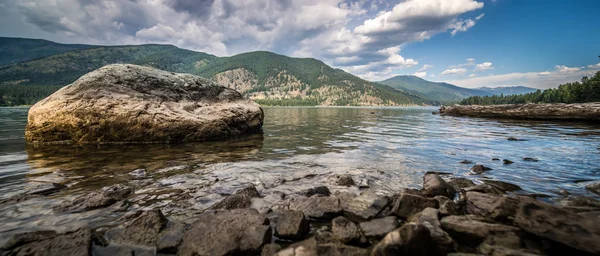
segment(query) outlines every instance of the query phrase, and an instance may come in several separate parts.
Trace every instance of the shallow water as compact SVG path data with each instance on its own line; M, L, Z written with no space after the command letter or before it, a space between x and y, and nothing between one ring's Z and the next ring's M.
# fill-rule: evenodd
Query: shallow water
M147 145L87 147L64 146L52 147L26 147L23 136L27 117L27 108L0 108L0 198L9 198L41 183L56 182L69 186L53 195L35 198L19 203L0 204L0 242L13 233L27 230L44 229L70 230L82 226L96 227L109 224L124 213L114 207L75 214L56 214L50 207L104 186L120 183L136 186L136 193L129 198L132 204L127 211L161 207L166 215L184 220L191 218L228 194L250 184L256 185L265 198L252 202L255 208L265 208L278 201L276 191L292 195L300 190L319 185L328 185L332 191L338 190L359 193L358 187L346 188L333 185L335 175L349 173L357 181L382 194L393 194L404 188L417 188L421 186L422 175L428 171L448 172L458 176L498 179L520 185L526 192L558 196L559 189L565 189L571 193L593 196L584 189L585 180L598 180L600 175L600 126L592 124L495 120L432 115L433 108L414 107L410 108L265 108L264 134L250 136L224 142L213 142L172 145ZM471 165L459 164L464 159L485 165L494 169L481 176L469 175ZM133 179L128 173L139 168L147 168L148 178L139 180ZM515 161L510 165L505 165L500 161L491 161L494 157ZM523 161L524 157L538 158L537 162ZM508 141L508 136L526 140Z

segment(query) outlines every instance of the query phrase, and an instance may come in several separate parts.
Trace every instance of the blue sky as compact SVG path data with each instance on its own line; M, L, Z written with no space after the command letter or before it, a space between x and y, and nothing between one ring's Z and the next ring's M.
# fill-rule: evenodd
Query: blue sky
M1 0L0 5L0 36L39 38L65 43L80 43L109 45L162 43L221 56L228 56L248 51L265 50L296 57L313 57L368 80L377 81L397 75L416 75L432 81L443 81L466 87L522 85L539 88L555 87L564 82L577 80L600 70L598 32L600 1L594 0L561 1L555 0L367 0L97 0Z

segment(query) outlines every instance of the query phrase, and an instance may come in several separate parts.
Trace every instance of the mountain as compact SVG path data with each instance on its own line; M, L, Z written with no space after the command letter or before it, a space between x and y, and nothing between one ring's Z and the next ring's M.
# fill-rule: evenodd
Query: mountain
M79 44L61 44L45 40L39 39L12 38L0 37L0 66L7 65L49 56L75 50L92 48L96 46Z
M31 90L40 86L63 86L71 83L81 76L104 65L115 63L128 63L153 67L167 71L199 75L212 79L221 84L238 90L248 97L266 105L395 105L422 104L428 102L422 97L384 85L363 80L339 69L331 68L319 60L308 58L293 58L269 52L251 52L228 57L218 57L204 53L181 49L171 45L138 45L134 46L100 46L88 49L76 50L28 61L0 67L0 98L10 98L6 92L8 87L13 94L20 90ZM30 104L17 101L14 97L9 100L4 100L5 104Z
M406 91L420 96L423 98L440 103L447 103L456 102L469 97L475 96L508 95L529 93L538 90L536 89L522 86L508 87L501 87L493 88L487 87L473 88L475 89L461 87L446 83L434 82L428 81L418 77L409 75L399 75L383 81L377 82L383 84L388 85L394 88Z

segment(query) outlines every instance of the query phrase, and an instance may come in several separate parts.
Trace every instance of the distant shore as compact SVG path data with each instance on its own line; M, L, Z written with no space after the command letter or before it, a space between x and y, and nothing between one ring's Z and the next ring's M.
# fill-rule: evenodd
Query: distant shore
M482 117L495 118L529 119L534 120L568 120L591 121L600 121L600 102L593 102L589 103L580 103L566 104L562 103L544 104L515 104L493 105L464 105L442 106L439 111L441 115L456 116Z

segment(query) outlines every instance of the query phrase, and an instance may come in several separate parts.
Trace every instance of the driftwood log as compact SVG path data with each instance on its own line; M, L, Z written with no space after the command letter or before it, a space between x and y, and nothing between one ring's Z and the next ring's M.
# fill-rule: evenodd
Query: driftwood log
M439 111L441 115L456 116L482 117L497 118L529 119L540 120L573 120L596 121L600 121L600 102L595 102L591 103L585 103L565 104L561 103L553 104L516 104L494 105L485 106L479 105L466 105L442 106Z

